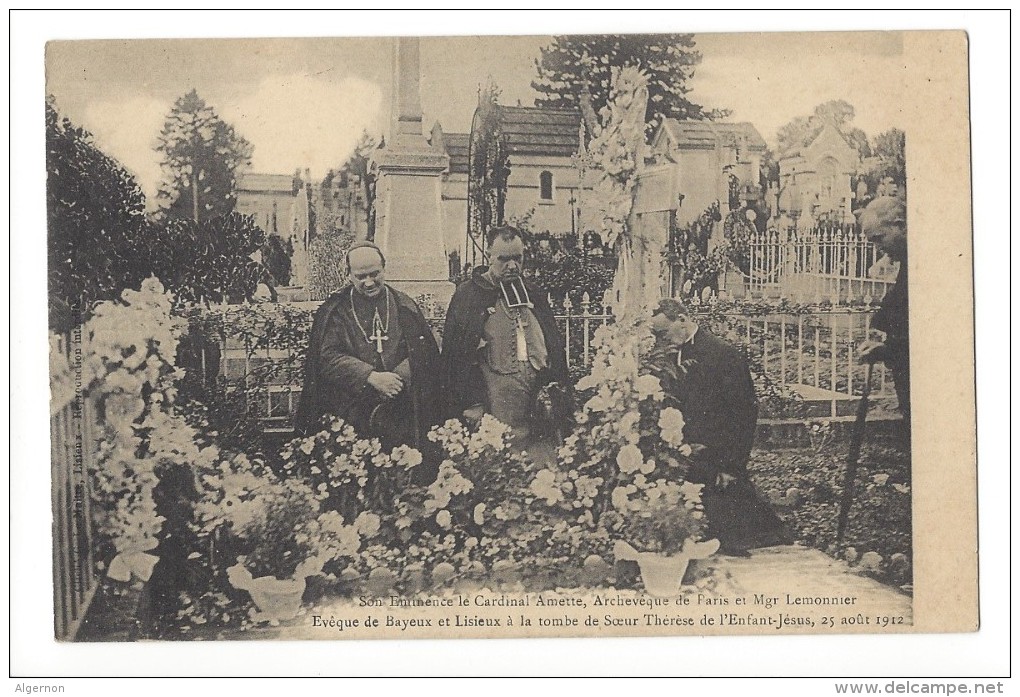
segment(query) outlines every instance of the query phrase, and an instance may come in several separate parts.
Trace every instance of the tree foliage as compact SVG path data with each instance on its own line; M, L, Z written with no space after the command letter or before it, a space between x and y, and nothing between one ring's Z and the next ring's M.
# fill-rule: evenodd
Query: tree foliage
M501 129L499 100L502 90L491 81L480 93L478 111L476 117L480 123L472 126L470 152L468 190L468 231L470 239L474 241L465 260L473 264L483 252L485 234L490 228L504 223L507 186L511 170L506 139Z
M274 286L288 286L290 282L292 264L291 257L293 253L293 243L289 240L285 241L282 237L276 234L270 234L262 251L265 266L272 279Z
M145 216L145 197L134 177L117 162L96 147L91 134L58 114L52 102L48 100L46 106L47 215L48 231L48 274L50 298L64 303L78 312L86 311L95 301L116 299L124 288L137 287L150 274L145 259L143 240L150 234L150 225Z
M780 155L809 145L822 131L826 123L831 123L839 130L863 160L872 154L867 136L862 130L853 126L852 122L855 116L855 108L844 100L831 100L818 105L810 116L798 116L780 128L777 133L778 151Z
M179 301L238 301L251 298L260 282L269 279L265 268L251 257L266 244L265 235L251 217L233 213L204 218L197 223L189 217L168 217L155 221L145 214L145 196L133 176L121 164L96 147L92 134L61 117L49 101L46 106L48 244L50 297L84 313L97 301L118 298L124 289L138 287L143 280L154 274Z
M536 232L533 225L534 207L522 215L509 218L508 224L521 230L525 244L524 257L525 275L532 280L539 289L551 295L556 303L561 302L568 296L576 306L581 302L584 293L588 293L590 301L600 306L606 290L611 287L617 260L611 247L605 245L597 233L591 232L580 234L572 232L560 235L547 232Z
M543 255L540 261L536 260L536 265L531 274L538 286L550 294L558 301L569 296L576 305L586 292L592 302L600 305L606 292L612 285L615 268L615 257L588 257L575 250L569 253Z
M268 280L268 273L264 266L251 257L266 244L266 235L255 223L253 217L234 213L197 222L187 218L175 218L168 220L158 228L159 232L150 242L151 267L153 272L181 302L238 302L251 299L260 283Z
M866 175L875 184L887 177L891 177L900 188L906 187L905 134L901 129L893 128L874 137L872 152L872 158L865 163Z
M638 67L649 75L649 97L645 121L648 131L652 131L667 117L683 120L698 120L725 116L727 112L719 110L708 110L688 99L689 84L703 56L695 48L694 34L636 34L632 35L556 35L549 46L541 49L540 58L536 60L537 77L531 85L541 96L536 99L536 106L559 107L582 107L584 99L582 95L587 87L594 112L598 113L609 101L612 82L612 69L627 66Z
M220 118L194 89L177 99L168 115L158 140L157 151L162 154L163 177L158 194L161 205L170 218L188 218L200 221L232 213L235 205L236 175L241 167L249 165L254 147Z
M347 274L345 260L347 252L355 240L353 233L346 228L334 228L320 232L309 245L308 254L309 259L308 280L308 289L313 299L324 299L344 286L347 282Z
M328 171L320 184L318 200L311 213L314 220L312 227L316 234L324 233L344 227L354 230L355 220L340 222L340 216L347 212L345 207L339 207L331 196L335 182L339 181L340 185L346 187L350 185L354 176L358 178L358 190L366 218L366 226L365 237L370 240L374 238L376 183L377 177L372 157L380 142L367 131L363 131L355 147L354 151L340 167Z
M376 174L373 166L372 155L379 146L379 142L368 131L363 131L353 153L341 169L341 173L359 177L361 189L367 216L367 239L374 239L375 225L375 216Z

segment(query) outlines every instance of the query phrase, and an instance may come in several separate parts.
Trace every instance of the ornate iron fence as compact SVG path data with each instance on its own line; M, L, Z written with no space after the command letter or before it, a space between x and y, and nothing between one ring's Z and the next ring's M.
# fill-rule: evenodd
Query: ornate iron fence
M814 406L813 416L844 417L863 388L865 368L857 362L857 346L869 336L871 316L876 309L873 305L800 307L786 311L761 311L753 306L746 310L709 302L699 307L697 313L718 333L734 343L747 347L771 381L787 387ZM278 341L272 333L260 332L258 323L247 323L244 335L231 334L228 328L237 324L222 319L217 325L220 329L211 355L207 349L202 352L202 366L217 365L230 386L252 385L255 378L262 385L255 407L267 431L288 432L300 397L304 352L303 341L317 302L291 304L283 313L288 324L271 329L287 339ZM613 315L584 294L578 304L568 298L550 301L566 343L568 365L575 379L587 371L595 352L593 337L598 328L613 321ZM881 363L873 376L872 395L877 400L894 397L893 385ZM444 317L434 304L422 303L431 326L440 334ZM212 311L225 317L238 310L229 306Z
M871 319L876 307L865 306L852 308L828 307L793 313L772 313L756 316L727 312L730 340L754 347L760 356L765 373L780 384L789 386L806 401L826 406L829 417L850 416L853 401L863 392L866 369L857 359L857 346L869 336ZM872 378L871 395L874 400L895 399L892 383L884 364L878 364Z
M896 269L892 263L882 259L881 255L856 226L851 224L822 224L809 228L801 229L793 227L783 230L773 229L753 234L749 240L746 260L745 283L750 294L788 298L813 302L833 299L837 302L848 302L883 297L889 285L895 281Z

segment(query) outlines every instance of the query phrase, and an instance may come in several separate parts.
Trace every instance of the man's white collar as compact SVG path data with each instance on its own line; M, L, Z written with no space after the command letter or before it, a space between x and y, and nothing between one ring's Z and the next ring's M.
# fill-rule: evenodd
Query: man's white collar
M697 332L699 327L696 324L691 334L685 342L678 347L677 362L678 366L682 364L684 348L692 345Z

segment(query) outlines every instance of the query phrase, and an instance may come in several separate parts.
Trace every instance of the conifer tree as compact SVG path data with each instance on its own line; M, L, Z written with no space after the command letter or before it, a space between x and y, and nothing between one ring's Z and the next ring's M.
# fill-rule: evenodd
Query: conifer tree
M552 44L542 49L540 58L536 60L537 77L531 86L542 95L536 99L536 106L559 107L582 107L587 89L595 114L605 107L609 100L613 67L638 66L648 77L649 100L645 120L648 132L653 131L665 116L682 120L715 118L725 116L727 112L719 110L708 110L687 98L695 68L701 61L703 55L695 49L694 34L634 34L630 35L567 35L554 37Z
M168 115L158 140L157 151L162 154L163 179L157 196L163 209L169 218L187 218L199 222L232 213L236 200L236 176L241 168L250 164L253 146L220 117L194 90L177 99Z

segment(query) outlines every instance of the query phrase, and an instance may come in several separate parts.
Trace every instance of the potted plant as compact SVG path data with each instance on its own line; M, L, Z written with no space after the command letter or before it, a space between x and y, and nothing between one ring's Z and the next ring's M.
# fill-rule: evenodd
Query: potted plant
M307 576L317 574L321 568L313 538L313 526L318 514L318 503L308 488L296 482L274 483L262 488L258 496L244 502L226 501L231 505L246 506L250 509L233 529L234 537L239 554L237 564L227 569L228 580L236 589L247 591L266 619L284 620L294 617L299 610Z
M676 595L689 560L712 555L719 543L701 541L707 523L701 503L701 485L686 481L693 447L684 438L684 415L674 406L650 364L654 341L646 322L640 320L601 327L595 335L596 352L590 373L576 387L587 398L576 418L576 428L558 451L556 461L537 474L531 490L549 506L584 517L589 525L585 535L593 540L600 533L615 541L615 559L638 561L649 593ZM668 579L659 584L656 569L663 569Z
M248 592L264 619L285 620L294 617L299 610L307 578L322 572L324 564L334 559L357 554L361 539L359 526L346 524L338 512L321 513L320 500L308 484L298 479L281 481L265 463L252 461L242 454L224 457L200 473L201 499L196 508L196 527L199 534L217 548L216 558L237 560L226 571L227 579L234 588Z
M686 482L679 484L661 479L648 485L640 479L636 484L614 494L615 510L607 515L605 523L620 537L614 546L614 555L617 560L635 561L639 565L645 588L652 595L670 597L678 594L689 564L693 560L707 558L719 549L719 540L702 540L705 526L700 496L702 486Z

